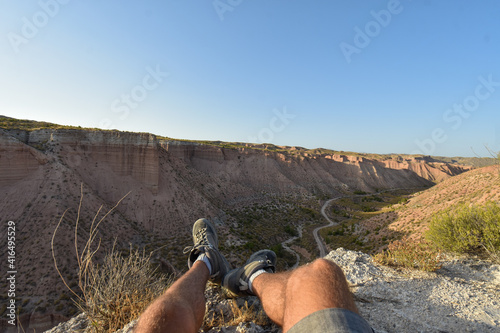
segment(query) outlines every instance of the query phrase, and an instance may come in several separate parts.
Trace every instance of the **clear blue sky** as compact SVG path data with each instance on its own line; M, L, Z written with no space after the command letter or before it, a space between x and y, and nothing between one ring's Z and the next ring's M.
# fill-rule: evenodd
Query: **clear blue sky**
M63 124L147 132L177 138L270 143L377 153L421 153L446 156L487 156L485 145L500 151L500 1L433 0L413 1L296 0L122 1L68 0L14 1L0 0L0 114L18 118L40 120Z

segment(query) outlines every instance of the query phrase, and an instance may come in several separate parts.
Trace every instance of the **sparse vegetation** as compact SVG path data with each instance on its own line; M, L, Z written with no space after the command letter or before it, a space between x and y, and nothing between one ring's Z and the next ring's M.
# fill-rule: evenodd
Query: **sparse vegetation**
M55 124L47 122L41 122L30 120L18 119L2 116L0 116L0 128L17 130L21 130L30 131L42 129L83 129L79 126L68 126Z
M354 193L356 195L364 195L368 193L361 190L355 190Z
M294 237L297 237L299 234L297 230L291 226L290 225L286 225L284 228L285 232L286 232L290 235Z
M227 250L231 251L238 259L238 264L244 263L249 256L257 250L267 248L274 250L279 258L277 266L277 270L284 270L294 265L296 261L296 257L282 248L281 243L289 238L299 236L295 224L304 225L311 222L323 223L323 219L319 212L319 206L316 200L300 199L275 198L266 202L252 203L233 210L225 210L230 217L229 222L231 226L229 230L231 234L241 241L227 246ZM317 247L311 234L312 233L305 230L299 246L310 251L317 251ZM308 235L310 236L312 242L308 242ZM220 234L222 240L224 236Z
M427 271L434 271L441 268L440 261L440 252L426 242L416 242L408 238L403 238L405 239L395 241L388 245L388 249L379 254L374 255L374 260L379 263L384 265L396 267L402 267Z
M339 199L332 203L328 212L331 219L340 224L321 230L320 234L330 249L341 247L351 250L360 251L372 254L376 253L379 248L386 246L392 241L401 237L401 233L387 230L387 225L393 221L395 214L391 214L394 205L401 201L416 190L398 190L394 191L383 191L377 194L359 194ZM372 219L376 219L379 215L377 226L366 228L365 221ZM381 232L386 234L378 236Z
M236 326L241 323L250 322L263 326L271 324L270 320L262 309L259 309L253 304L249 306L246 300L243 306L238 306L238 305L236 300L229 300L229 309L224 314L224 311L207 313L204 319L203 330L207 331L213 328L219 328L225 326Z
M432 243L446 251L481 255L485 255L500 264L500 207L497 203L489 202L483 206L462 204L454 209L445 211L434 216L431 221L426 236Z
M78 291L74 291L68 284L58 267L54 247L57 230L64 218L64 213L53 234L51 246L55 267L65 285L74 297L74 301L80 310L86 314L89 322L88 330L92 332L114 332L139 316L149 304L153 300L162 293L172 282L171 278L158 273L150 264L151 253L147 256L145 251L134 250L130 248L128 255L123 256L113 248L100 265L94 258L100 246L100 241L95 245L98 227L116 206L98 220L100 209L94 217L89 233L89 238L83 250L79 251L77 237L80 212L83 195L83 188L75 226L75 245L76 259L78 263ZM57 301L56 311L61 311L64 307L59 301L67 298L62 294Z
M123 257L115 252L108 254L101 265L91 263L83 274L87 280L87 284L83 298L79 303L79 307L88 317L91 329L96 332L114 332L138 317L153 300L164 292L172 282L170 278L158 273L152 266L150 262L150 256L138 250L130 250L129 256Z

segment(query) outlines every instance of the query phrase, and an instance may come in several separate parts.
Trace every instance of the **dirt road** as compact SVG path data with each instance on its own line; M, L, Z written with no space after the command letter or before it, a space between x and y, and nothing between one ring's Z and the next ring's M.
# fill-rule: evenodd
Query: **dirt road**
M324 217L329 223L330 224L314 229L313 234L314 237L317 243L320 254L319 255L320 259L326 255L326 247L319 236L319 230L320 230L327 227L333 226L338 224L330 219L327 215L325 211L327 207L331 202L339 199L345 197L343 196L338 196L340 197L332 198L325 202L321 209L321 213Z
M288 245L290 243L297 239L302 237L302 226L300 226L299 225L298 230L299 235L291 238L281 243L283 248L290 253L296 256L296 262L292 268L290 269L294 269L298 267L299 266L300 258L299 254L290 248Z
M352 197L352 198L356 197L371 196L376 195L387 192L402 190L416 190L411 188L394 188L396 189L391 189L380 191L375 193L371 193L352 195L349 196L345 195L336 197L329 200L325 202L321 209L321 213L324 217L330 224L316 228L313 232L313 235L317 243L320 254L319 257L321 258L326 255L326 246L322 241L319 235L319 231L324 228L336 225L339 225L328 217L326 213L326 209L331 202L345 197Z

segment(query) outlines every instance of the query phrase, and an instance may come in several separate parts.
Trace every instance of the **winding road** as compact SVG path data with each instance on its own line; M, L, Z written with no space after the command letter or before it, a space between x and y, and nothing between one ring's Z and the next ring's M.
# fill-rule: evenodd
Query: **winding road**
M364 196L377 195L383 193L392 191L405 190L416 190L411 188L397 188L391 189L381 191L374 193L370 193L353 195L345 196L347 195L340 196L327 200L324 204L321 209L321 213L324 217L330 224L316 228L313 232L313 235L317 243L320 254L319 257L321 258L326 255L326 247L318 233L321 229L332 226L338 225L338 223L334 222L327 216L326 211L327 206L333 201L346 197L360 197Z
M319 256L321 258L326 256L326 247L318 233L321 229L333 226L338 225L338 223L333 221L328 217L326 213L326 209L331 202L342 198L349 197L360 197L365 196L376 195L387 192L401 190L416 190L411 188L396 188L380 191L375 193L371 193L352 195L344 195L333 198L326 201L323 205L321 209L321 213L325 219L329 222L328 224L320 227L315 228L313 231L313 235L318 247L320 253ZM288 246L288 243L290 243L296 239L302 237L302 226L298 227L299 235L291 238L281 243L284 249L290 253L296 256L297 260L295 264L292 268L296 268L299 264L300 258L299 254L297 253Z
M288 243L290 243L297 239L302 237L302 226L299 226L298 231L299 235L291 238L281 243L283 248L290 253L296 256L296 262L292 267L291 269L294 269L298 267L299 266L300 258L299 254L295 251L291 249L288 245Z
M325 210L329 204L334 201L342 198L346 196L339 196L334 198L327 200L324 204L321 209L321 213L324 217L329 223L329 224L319 227L314 229L313 234L318 246L320 253L320 257L324 257L326 254L326 247L323 243L318 233L321 229L339 224L330 219L327 215ZM296 256L297 259L295 264L291 269L298 267L300 261L300 257L298 253L297 253L288 246L288 243L290 243L296 239L302 237L302 226L298 228L299 236L295 236L281 243L284 249L290 253Z
M324 217L329 223L330 224L321 227L315 228L313 232L313 235L317 243L320 254L319 257L323 258L326 254L326 247L324 243L322 241L319 235L319 231L324 228L333 226L338 224L330 219L327 215L325 211L327 207L331 202L339 199L344 197L346 196L341 196L327 200L324 204L321 209L321 213Z

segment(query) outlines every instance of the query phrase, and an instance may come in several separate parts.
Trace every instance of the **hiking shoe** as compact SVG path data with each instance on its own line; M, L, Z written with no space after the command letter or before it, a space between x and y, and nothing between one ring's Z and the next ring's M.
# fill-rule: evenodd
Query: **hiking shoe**
M198 256L203 253L207 256L210 262L213 274L210 275L210 280L220 284L224 276L231 268L228 262L218 249L218 237L215 228L209 220L205 219L198 219L193 226L193 246L189 246L184 249L184 254L189 253L188 260L188 267L191 268Z
M251 295L255 295L249 288L249 280L252 274L261 269L265 270L266 272L273 273L275 272L275 267L277 259L276 254L270 250L261 250L251 255L243 267L237 268L230 271L225 275L222 286L240 296Z

